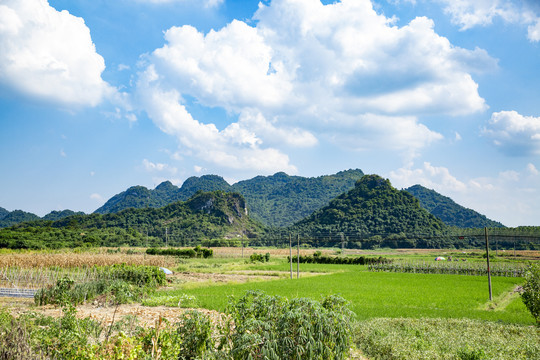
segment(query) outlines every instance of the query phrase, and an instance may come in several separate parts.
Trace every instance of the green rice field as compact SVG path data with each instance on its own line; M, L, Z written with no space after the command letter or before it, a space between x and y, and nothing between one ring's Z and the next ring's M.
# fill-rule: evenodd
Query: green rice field
M238 284L217 284L205 283L195 286L179 286L172 290L160 291L146 303L156 305L171 305L181 298L190 298L192 305L209 309L224 310L230 296L239 297L249 290L260 290L270 295L277 295L287 297L307 297L319 300L325 296L335 294L340 295L350 302L358 320L377 318L460 318L477 319L525 325L533 324L534 320L523 304L518 294L513 290L524 281L520 278L492 277L493 301L489 301L488 282L485 276L375 272L367 271L367 267L354 265L302 264L300 279L285 278L290 265L284 260L279 259L267 264L242 264L245 271L281 272L281 277L276 280L256 281ZM210 266L207 270L214 272L235 269L233 261ZM296 263L293 268L296 278Z

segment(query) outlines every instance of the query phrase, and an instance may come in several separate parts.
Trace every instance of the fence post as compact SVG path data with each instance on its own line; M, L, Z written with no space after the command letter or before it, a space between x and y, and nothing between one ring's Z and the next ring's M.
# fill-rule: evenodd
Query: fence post
M290 277L292 280L293 276L293 266L292 261L293 263L292 256L292 237L290 233L289 235L289 247L290 253L289 257L290 267Z
M489 293L489 299L491 302L492 298L492 287L490 269L489 249L488 231L486 226L484 229L486 246L486 250L487 268L488 277Z
M297 280L299 277L299 256L300 258L299 251L300 239L300 235L298 233L297 238Z

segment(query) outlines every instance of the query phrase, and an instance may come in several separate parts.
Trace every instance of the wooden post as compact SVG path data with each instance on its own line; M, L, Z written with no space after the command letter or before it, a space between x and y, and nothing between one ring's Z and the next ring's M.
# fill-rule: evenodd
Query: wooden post
M292 248L292 237L290 233L289 235L289 246L290 254L289 258L290 266L290 277L292 280L293 276L293 271Z
M492 301L492 287L491 280L490 267L489 248L489 244L487 227L484 228L485 232L486 251L487 267L488 278L489 292L489 300Z
M301 236L297 235L297 280L299 277L299 257L300 257L299 253L300 237Z
M341 233L341 255L343 258L344 254L344 235L345 234Z

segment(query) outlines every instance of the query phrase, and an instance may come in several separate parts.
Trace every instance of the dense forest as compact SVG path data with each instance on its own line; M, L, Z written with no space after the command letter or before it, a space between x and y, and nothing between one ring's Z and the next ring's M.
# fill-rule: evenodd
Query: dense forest
M245 199L239 194L217 191L207 193L199 192L187 201L173 203L158 209L154 208L136 209L132 208L111 214L72 215L56 221L40 220L21 224L0 230L0 248L51 248L85 246L118 246L122 245L139 246L190 246L195 244L216 245L235 245L244 239L262 235L264 229L262 225L252 220L247 214Z
M293 233L307 234L322 241L326 238L333 243L336 236L348 236L351 247L379 246L391 235L396 247L416 247L415 240L407 237L412 234L430 235L432 236L441 234L448 229L442 221L420 207L418 200L405 191L400 191L392 187L389 181L375 175L366 175L356 182L354 189L337 197L326 206L318 210L311 215L290 228Z
M348 170L336 174L314 178L307 178L278 173L271 176L260 176L231 185L219 176L211 175L188 178L180 189L167 181L152 190L139 186L132 187L110 199L99 211L89 215L69 210L51 212L42 218L20 210L10 211L0 209L0 248L48 248L104 246L238 246L242 244L284 246L292 235L305 246L341 246L351 248L375 248L384 247L417 248L482 247L485 241L483 227L487 227L497 247L525 249L538 247L540 242L540 227L525 227L510 229L454 202L449 198L418 185L399 191L386 180L376 175L364 175L361 170Z
M3 228L25 222L40 220L40 219L47 220L58 220L65 217L77 214L85 214L82 212L76 212L69 210L57 211L53 211L46 215L42 218L32 213L27 212L20 210L15 210L11 212L5 209L0 207L0 228Z
M433 190L424 187L420 185L415 185L404 190L418 199L422 207L443 221L446 225L464 228L503 227L504 225L499 222L488 219L487 217L471 209L466 208L456 203L450 198L442 195Z
M198 191L208 192L217 190L240 193L246 199L251 216L266 225L271 226L287 226L299 221L321 207L327 204L330 200L354 187L354 183L363 176L363 172L359 169L343 171L336 174L310 178L298 176L290 176L282 172L271 176L258 176L252 179L239 182L230 186L222 177L214 175L206 175L199 177L190 177L179 188L167 181L157 186L153 191L141 186L134 186L121 193L114 196L95 212L100 214L113 213L129 208L161 207L176 201L185 201Z

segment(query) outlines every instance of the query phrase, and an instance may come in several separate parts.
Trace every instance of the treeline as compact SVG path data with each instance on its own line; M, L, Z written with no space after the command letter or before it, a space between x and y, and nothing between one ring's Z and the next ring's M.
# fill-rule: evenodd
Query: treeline
M213 257L213 249L203 248L199 246L197 246L193 249L183 249L167 248L163 249L153 248L146 249L146 253L150 255L165 255L181 257L190 258L209 258Z
M384 263L385 264L393 262L389 259L381 257L365 257L363 256L353 257L323 256L318 252L311 256L307 255L293 256L293 262L306 263L329 264L356 265L368 265ZM290 261L290 257L288 255L288 261Z
M217 191L209 193L199 192L186 202L177 202L158 209L151 208L143 209L127 209L117 213L103 215L99 214L83 215L77 214L54 221L41 220L22 223L0 230L0 248L25 249L60 248L67 247L118 246L148 246L157 247L166 245L173 246L194 246L217 239L237 238L247 238L256 236L265 232L262 225L250 219L245 210L245 201L241 195Z

